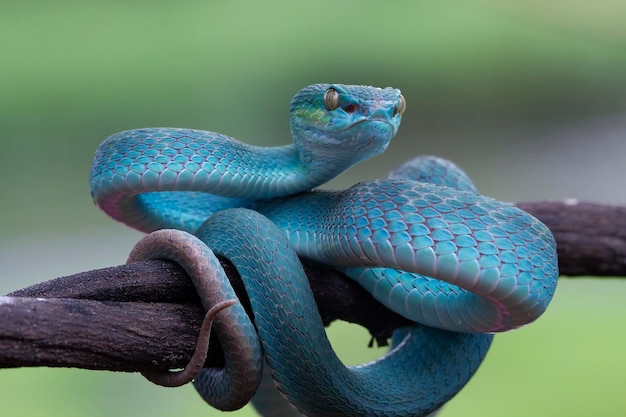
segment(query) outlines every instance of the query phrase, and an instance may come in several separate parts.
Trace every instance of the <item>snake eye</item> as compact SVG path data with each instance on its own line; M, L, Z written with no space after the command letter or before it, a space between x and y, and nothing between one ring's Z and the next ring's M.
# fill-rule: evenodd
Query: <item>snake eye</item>
M327 110L330 111L336 110L339 106L339 94L334 88L330 88L326 90L326 91L323 98L324 105Z
M403 95L400 95L400 101L398 105L394 108L393 116L400 115L401 115L405 112L406 108L406 101Z

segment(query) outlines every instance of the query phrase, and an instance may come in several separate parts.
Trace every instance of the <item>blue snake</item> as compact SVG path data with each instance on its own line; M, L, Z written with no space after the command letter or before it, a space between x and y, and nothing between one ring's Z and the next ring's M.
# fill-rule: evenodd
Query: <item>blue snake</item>
M266 416L424 416L436 410L458 392L475 372L488 350L493 334L530 324L545 311L554 293L558 274L555 240L546 225L516 207L478 194L469 177L451 162L432 157L419 157L394 170L388 179L360 183L344 191L312 190L358 162L382 153L398 130L407 103L398 89L316 83L301 90L292 99L290 113L292 144L278 147L255 147L217 133L186 129L162 128L139 129L118 133L105 140L97 150L89 176L93 201L111 217L141 231L152 232L137 244L128 260L170 259L184 266L197 287L224 352L224 369L202 368L193 381L198 392L211 406L232 411L251 401ZM415 326L394 331L390 352L375 362L355 367L345 367L334 353L328 341L298 255L331 265L355 280L390 309L416 322ZM238 302L216 256L228 257L240 274L253 307L253 323Z

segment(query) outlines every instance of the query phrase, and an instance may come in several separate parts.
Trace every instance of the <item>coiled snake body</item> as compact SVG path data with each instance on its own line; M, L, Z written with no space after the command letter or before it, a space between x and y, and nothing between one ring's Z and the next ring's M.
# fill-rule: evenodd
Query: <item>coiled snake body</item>
M254 325L239 303L215 314L214 329L225 351L225 369L203 369L193 382L204 399L220 409L236 409L247 403L256 391L264 359L280 392L299 412L311 416L423 416L437 409L469 380L485 356L494 332L506 331L534 321L545 310L553 294L558 273L554 238L548 229L536 219L513 206L479 195L466 175L450 162L430 157L416 158L393 172L389 179L362 183L344 191L309 191L360 161L382 153L397 131L406 104L398 89L318 84L301 89L291 102L292 145L269 148L253 147L213 132L158 128L127 131L109 137L98 149L90 172L93 201L112 217L142 231L153 232L138 244L129 260L148 258L171 258L187 269L208 308L236 297L214 255L228 257L241 274L254 311ZM378 361L358 367L345 367L334 354L326 336L297 254L340 268L391 309L420 324L395 331L390 352ZM268 404L260 393L253 402L267 415L300 415L290 406Z

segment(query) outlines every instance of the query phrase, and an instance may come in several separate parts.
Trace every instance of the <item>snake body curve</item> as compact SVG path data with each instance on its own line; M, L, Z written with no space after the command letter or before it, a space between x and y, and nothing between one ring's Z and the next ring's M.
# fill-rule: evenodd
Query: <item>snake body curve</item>
M264 353L280 391L304 414L316 416L349 415L419 416L431 412L457 392L471 376L486 353L492 336L479 333L503 331L527 324L543 313L553 294L558 274L554 238L542 223L517 208L479 195L463 173L443 161L421 158L395 172L390 179L359 184L342 192L320 191L306 192L360 161L382 152L398 129L405 103L398 89L319 84L300 90L291 103L291 131L295 145L258 149L216 133L178 129L146 129L124 132L110 137L98 149L91 171L91 193L97 205L114 218L145 232L169 227L194 233L217 254L228 257L238 267L254 307L255 322ZM342 268L389 308L409 318L444 331L422 326L396 332L392 352L373 365L355 369L346 368L338 361L326 339L305 281L292 247L301 255ZM211 401L215 375L207 370L194 382L205 399ZM210 214L231 207L251 207L256 210L227 210L206 220ZM275 331L276 327L296 330L288 336ZM264 275L280 285L265 284ZM242 332L255 332L250 323Z

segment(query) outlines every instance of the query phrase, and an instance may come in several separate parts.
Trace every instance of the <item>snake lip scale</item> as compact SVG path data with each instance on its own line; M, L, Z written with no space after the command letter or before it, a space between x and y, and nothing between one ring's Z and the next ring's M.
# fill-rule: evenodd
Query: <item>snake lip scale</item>
M128 260L169 259L182 265L194 283L208 313L195 357L201 358L211 325L224 350L224 369L202 369L192 381L204 401L221 410L236 410L251 401L261 414L275 416L426 416L438 409L468 382L486 355L495 332L508 331L534 321L546 310L555 290L558 273L555 240L546 226L522 210L479 194L470 178L452 162L436 157L418 156L392 171L388 179L363 182L343 191L314 190L357 163L383 153L398 130L407 103L398 89L334 84L313 84L296 93L290 104L290 128L293 144L273 147L252 146L216 132L174 128L137 129L113 134L98 147L90 171L91 195L96 205L114 219L149 234L134 248ZM415 322L415 326L395 330L389 352L377 361L354 367L344 367L329 344L298 255L336 267L365 288L373 297L394 311ZM244 283L254 312L252 322L238 301L216 256L226 257L235 265ZM177 386L193 378L203 359L193 359L183 373L146 373L151 382Z

